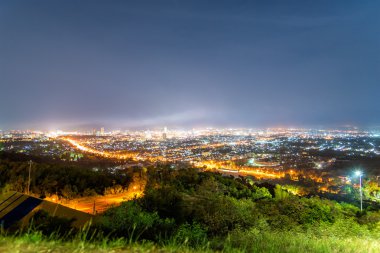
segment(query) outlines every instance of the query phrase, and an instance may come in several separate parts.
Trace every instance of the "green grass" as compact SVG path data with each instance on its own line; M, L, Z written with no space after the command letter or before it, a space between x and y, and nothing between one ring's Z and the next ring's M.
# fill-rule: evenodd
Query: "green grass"
M367 238L351 237L347 238L331 237L317 237L301 233L281 232L277 233L271 232L258 233L244 232L233 233L227 240L214 241L210 244L219 245L220 249L224 248L223 252L258 252L273 253L277 252L296 253L302 252L313 253L336 253L341 252L370 253L380 252L380 241L373 238ZM52 237L48 238L43 236L37 232L33 232L21 235L0 235L0 252L17 252L56 252L61 253L65 252L88 253L97 252L102 253L139 252L213 252L209 249L203 248L196 250L183 245L172 243L160 246L154 244L150 242L136 243L130 243L126 240L110 240L104 239L91 242L78 238L70 240L62 240Z
M234 252L236 248L240 248L241 252L258 252L273 253L277 252L292 253L306 252L325 253L351 253L374 253L380 252L380 242L378 239L367 237L341 237L321 236L309 235L305 233L281 232L276 233L272 232L254 233L245 232L245 234L240 233L232 234L226 242L226 251Z
M34 232L29 234L8 236L6 235L0 235L0 252L18 253L55 252L62 253L66 252L81 253L104 253L135 252L190 252L188 253L197 252L205 252L204 250L200 251L194 250L185 246L175 245L158 246L150 242L136 243L128 243L128 240L109 240L105 239L91 242L78 239L68 240L70 241L53 238L47 238L36 232Z

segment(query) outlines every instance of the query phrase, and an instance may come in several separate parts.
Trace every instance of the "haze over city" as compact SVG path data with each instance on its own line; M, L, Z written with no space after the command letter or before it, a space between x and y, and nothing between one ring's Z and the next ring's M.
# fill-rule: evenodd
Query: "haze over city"
M370 127L379 125L380 103L378 96L380 89L379 15L380 1L285 1L152 1L88 1L0 1L0 85L1 89L0 110L0 129L88 129L104 126L108 129L126 128L179 127L191 128L200 126L235 127L310 126L333 127L351 125Z

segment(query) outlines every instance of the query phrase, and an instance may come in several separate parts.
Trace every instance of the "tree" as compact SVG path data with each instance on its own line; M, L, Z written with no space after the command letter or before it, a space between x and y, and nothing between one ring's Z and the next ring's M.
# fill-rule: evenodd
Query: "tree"
M63 189L61 191L62 196L66 198L67 199L72 199L74 197L74 193L72 189L71 185L65 185Z
M274 191L275 195L275 199L280 200L285 199L290 197L290 196L289 192L288 192L284 190L283 190L281 186L277 184L275 187Z

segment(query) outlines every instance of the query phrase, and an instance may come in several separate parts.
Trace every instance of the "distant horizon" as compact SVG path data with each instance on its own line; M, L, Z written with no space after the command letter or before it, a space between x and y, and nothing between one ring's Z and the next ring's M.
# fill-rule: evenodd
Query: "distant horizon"
M172 124L159 123L154 125L148 124L144 124L138 125L134 124L128 125L128 123L119 125L115 124L100 123L74 124L76 123L58 124L51 123L49 124L21 124L21 126L7 127L2 127L2 122L0 122L0 131L19 130L36 130L51 131L55 130L74 131L90 131L94 129L98 129L103 128L114 131L119 130L147 130L158 129L166 127L172 129L185 129L183 130L212 128L219 129L278 129L282 128L287 129L345 129L353 128L362 129L373 129L380 128L380 124L365 125L355 124L317 124L313 125L307 124L259 124L254 125L240 124L206 124Z
M0 126L0 131L4 132L11 131L30 131L53 132L57 131L70 132L78 132L82 133L86 132L99 131L103 128L106 133L120 131L120 132L135 131L161 131L165 128L169 131L180 131L203 130L209 129L222 130L250 130L254 131L271 130L278 130L282 129L289 130L312 130L331 131L335 130L346 131L352 130L365 131L373 131L377 130L380 131L380 126L370 126L370 127L350 125L330 126L303 126L291 125L287 126L283 125L261 126L210 126L189 126L185 127L179 126L162 125L146 127L108 127L105 125L97 125L97 126L82 128L84 127L70 127L66 128L62 127L50 128L43 127L29 128L1 128Z

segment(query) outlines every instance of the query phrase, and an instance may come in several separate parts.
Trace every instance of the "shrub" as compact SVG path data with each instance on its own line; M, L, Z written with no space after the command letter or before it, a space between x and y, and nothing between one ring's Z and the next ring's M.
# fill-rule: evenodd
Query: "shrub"
M185 223L179 226L176 232L173 237L175 243L177 244L184 245L188 245L194 247L198 247L207 243L207 234L205 229L198 223L194 222L193 224Z
M170 219L161 219L156 211L152 213L144 211L135 201L123 202L119 207L115 207L108 210L106 212L101 218L100 223L100 228L107 233L112 233L117 236L128 238L131 241L135 241L141 239L155 240L160 237L165 237L171 234L174 226L174 220Z

